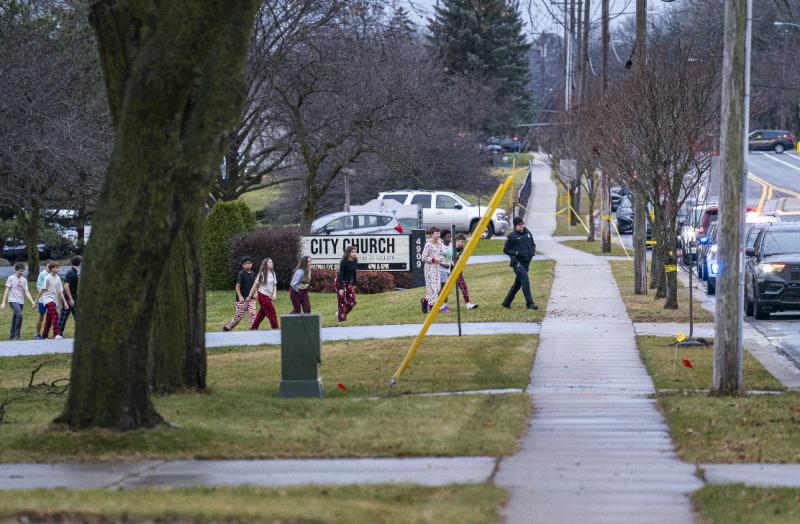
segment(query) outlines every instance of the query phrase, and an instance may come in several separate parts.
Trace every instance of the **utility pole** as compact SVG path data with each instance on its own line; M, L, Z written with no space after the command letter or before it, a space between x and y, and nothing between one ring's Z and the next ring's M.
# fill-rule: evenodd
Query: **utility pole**
M601 253L611 253L611 229L610 218L611 214L610 191L610 177L605 168L601 165L601 185L600 189L601 203ZM609 47L610 43L610 27L609 0L602 0L602 13L601 17L602 33L602 54L601 77L601 97L605 98L608 88Z
M720 203L718 223L719 231L718 240L719 273L717 281L714 360L712 389L715 393L733 395L741 391L743 349L744 237L747 158L747 137L749 133L749 100L752 0L726 0L724 6L724 19L720 151Z
M637 184L634 190L634 225L633 229L634 255L634 293L642 295L647 293L646 267L647 263L646 256L647 251L646 247L647 193ZM636 34L634 60L637 71L633 74L641 74L646 66L646 38L647 16L647 0L637 0L636 15Z

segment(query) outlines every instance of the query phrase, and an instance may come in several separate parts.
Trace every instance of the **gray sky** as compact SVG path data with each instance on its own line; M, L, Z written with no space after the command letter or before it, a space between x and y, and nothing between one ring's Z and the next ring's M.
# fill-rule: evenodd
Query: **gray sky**
M540 32L561 32L561 28L552 18L544 5L550 5L554 13L559 11L558 6L553 7L551 3L554 0L520 0L520 8L524 19L529 26L531 31ZM425 25L427 17L431 16L436 0L401 0L402 3L406 4L413 15L413 19L417 24ZM610 5L611 17L618 21L627 16L632 16L635 11L635 0L611 0ZM657 0L649 0L647 9L651 11L670 8L670 4ZM593 1L592 10L592 21L599 21L601 6L600 1ZM678 0L672 4L676 4L692 0ZM626 15L620 13L632 13Z

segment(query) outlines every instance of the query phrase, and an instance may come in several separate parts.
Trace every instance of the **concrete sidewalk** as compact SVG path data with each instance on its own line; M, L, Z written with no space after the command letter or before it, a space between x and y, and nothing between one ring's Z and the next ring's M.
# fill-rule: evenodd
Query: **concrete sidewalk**
M249 485L256 486L288 486L312 484L331 485L357 484L409 483L431 486L442 486L455 483L481 483L489 481L497 463L494 457L454 457L450 458L401 458L265 460L200 460L38 464L0 464L0 490L34 489L78 489L164 487L223 486Z
M538 211L530 225L540 250L557 262L549 307L542 328L530 385L534 415L518 454L502 460L495 481L512 491L505 513L508 523L693 522L693 513L688 494L702 486L693 466L680 461L675 454L669 431L655 404L653 383L642 364L635 340L635 333L607 261L560 244L550 237L555 225L554 216L540 213L555 213L556 191L547 166L538 159L534 166L533 192L529 208Z
M417 336L423 324L399 324L395 325L332 327L322 329L322 341L380 339ZM279 345L281 340L280 331L249 331L244 330L228 332L210 332L205 335L207 348L238 346ZM0 357L72 353L74 339L49 340L29 341L0 342ZM462 323L462 334L469 335L526 334L539 334L540 323L504 322L487 322L485 323ZM431 325L428 334L434 336L458 336L458 326L454 323L440 323Z

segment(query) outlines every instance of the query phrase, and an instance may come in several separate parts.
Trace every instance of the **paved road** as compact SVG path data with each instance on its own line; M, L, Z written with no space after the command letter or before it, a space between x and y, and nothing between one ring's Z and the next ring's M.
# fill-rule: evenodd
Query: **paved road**
M800 159L797 153L776 154L771 152L751 152L748 156L749 173L747 197L748 205L756 207L762 198L786 196L800 196ZM713 159L712 164L709 190L710 200L715 202L719 197L719 159Z

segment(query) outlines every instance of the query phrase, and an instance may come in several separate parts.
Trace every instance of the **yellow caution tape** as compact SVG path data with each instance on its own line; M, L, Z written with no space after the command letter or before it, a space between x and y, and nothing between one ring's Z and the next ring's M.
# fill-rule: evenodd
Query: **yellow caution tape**
M647 240L646 243L646 245L656 245L657 243L656 241L652 240Z
M589 232L589 228L581 217L581 216L570 204L569 208L577 218L582 226L583 226L587 233ZM587 219L588 221L588 217L587 215Z
M624 252L629 261L630 259L631 261L631 257L627 250L623 241L620 233L615 221L610 221L616 232Z
M612 219L611 215L602 215L602 220L609 221Z
M677 272L677 265L666 265L664 266L665 272L671 273L672 272Z

